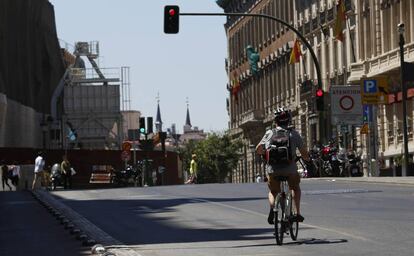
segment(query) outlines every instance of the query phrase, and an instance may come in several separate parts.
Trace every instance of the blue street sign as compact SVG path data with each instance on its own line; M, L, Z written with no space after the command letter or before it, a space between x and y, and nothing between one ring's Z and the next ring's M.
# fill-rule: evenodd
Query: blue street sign
M374 94L378 92L377 81L375 80L365 80L363 81L364 93L370 93Z
M373 118L373 116L372 105L363 105L363 123L367 123L372 122Z

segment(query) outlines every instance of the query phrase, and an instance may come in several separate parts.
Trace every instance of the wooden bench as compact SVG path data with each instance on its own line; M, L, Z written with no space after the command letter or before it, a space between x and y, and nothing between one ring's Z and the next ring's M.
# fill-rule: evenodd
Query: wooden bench
M111 173L91 173L91 177L90 178L89 183L96 184L108 184L112 183L112 177Z

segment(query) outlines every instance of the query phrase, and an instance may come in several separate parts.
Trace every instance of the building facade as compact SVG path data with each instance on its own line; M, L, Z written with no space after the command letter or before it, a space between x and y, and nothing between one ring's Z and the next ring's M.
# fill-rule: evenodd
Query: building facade
M365 1L354 1L353 5L355 9L356 28L355 39L357 61L350 66L351 74L347 82L359 84L362 79L368 78L385 77L389 88L388 104L375 106L374 119L376 125L372 126L370 132L372 143L368 137L364 135L362 142L367 156L378 160L379 168L387 168L401 165L401 157L403 153L403 121L401 97L396 95L401 94L399 39L398 24L405 24L405 31L403 35L405 40L404 49L404 62L414 62L414 0L391 1L367 0ZM408 146L411 160L414 149L413 132L413 97L412 89L408 90L409 98L407 102L407 116ZM408 174L413 175L414 173L402 173L402 175ZM374 145L369 147L370 143Z
M228 17L225 27L228 40L228 55L226 66L229 78L228 88L229 92L228 111L230 118L230 132L233 138L243 139L245 145L241 152L242 157L237 168L233 172L233 182L252 182L256 174L263 175L263 169L254 153L254 149L267 128L271 128L273 121L273 109L284 105L293 111L293 125L301 134L308 148L316 142L326 143L332 137L346 139L348 148L359 150L364 148L365 137L359 135L359 127L349 126L342 135L341 128L331 124L331 120L329 91L331 86L353 84L359 84L362 74L355 74L359 63L365 56L362 40L369 42L369 38L364 37L359 23L366 10L361 8L368 2L372 4L377 1L344 1L344 7L347 17L342 30L343 39L337 40L335 32L335 23L338 12L336 0L305 1L275 0L258 0L256 1L216 1L228 13L241 12L264 14L276 17L290 24L303 35L311 46L318 60L321 73L321 86L325 93L325 112L316 111L314 94L318 84L317 70L309 50L302 44L300 61L294 64L289 64L290 54L297 36L294 32L281 24L266 19L253 17ZM252 46L260 56L258 61L259 71L255 75L251 70L245 50L248 45Z

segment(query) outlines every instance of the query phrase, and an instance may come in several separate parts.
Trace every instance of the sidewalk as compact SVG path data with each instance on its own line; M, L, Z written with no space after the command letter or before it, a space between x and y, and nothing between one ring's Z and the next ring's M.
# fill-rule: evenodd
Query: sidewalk
M34 199L30 192L24 191L10 191L3 192L0 187L0 255L6 256L40 255L45 256L60 255L64 256L91 255L89 247L82 247L81 243L74 238L42 205Z
M394 184L407 185L414 185L414 176L408 176L404 177L334 177L314 178L309 178L312 180L333 180L338 181L355 182L359 182L380 183Z

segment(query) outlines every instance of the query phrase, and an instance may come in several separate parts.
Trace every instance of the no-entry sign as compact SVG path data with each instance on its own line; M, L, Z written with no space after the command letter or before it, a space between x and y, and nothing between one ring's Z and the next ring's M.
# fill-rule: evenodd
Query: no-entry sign
M331 100L331 110L332 116L331 120L333 125L337 125L341 124L348 125L362 125L362 113L361 94L361 90L360 86L337 86L331 86L330 90Z

